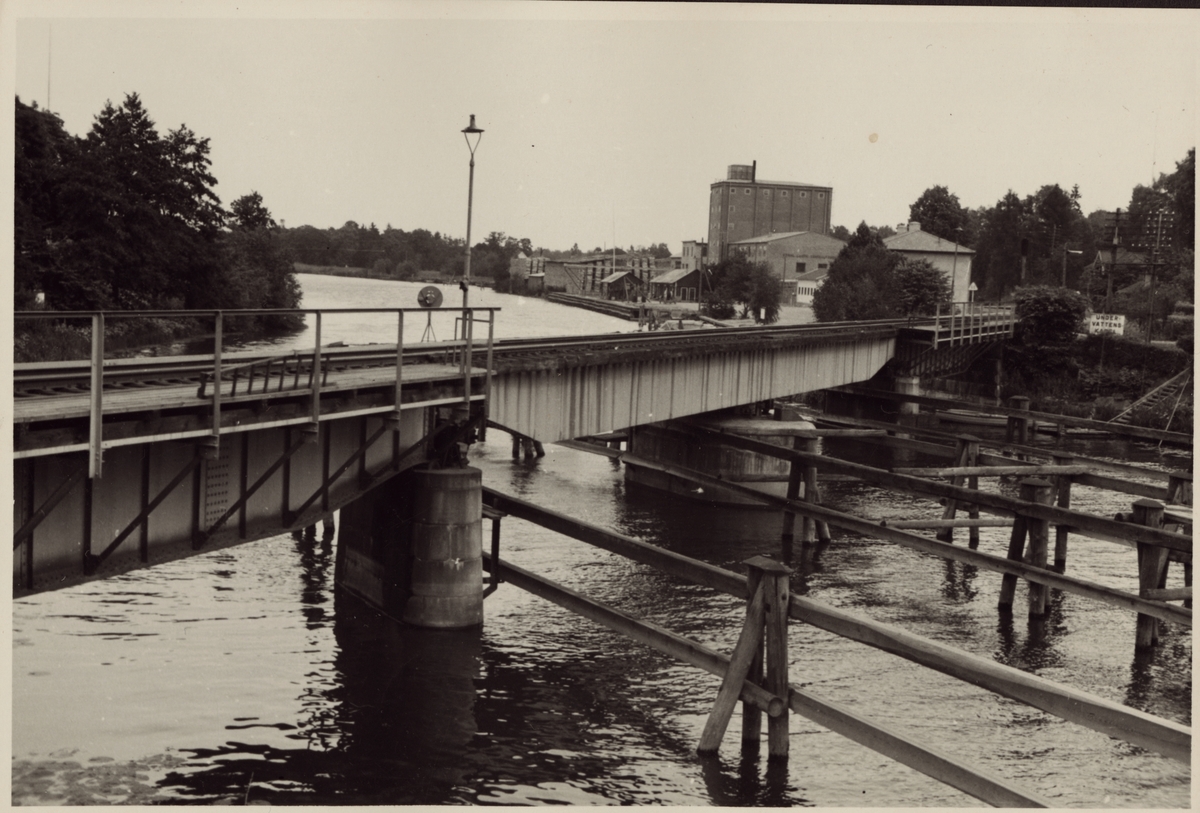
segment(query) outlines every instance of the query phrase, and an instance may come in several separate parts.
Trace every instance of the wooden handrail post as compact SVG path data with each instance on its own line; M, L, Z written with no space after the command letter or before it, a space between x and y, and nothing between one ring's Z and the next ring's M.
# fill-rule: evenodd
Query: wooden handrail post
M1070 530L1069 526L1058 524L1055 530L1055 549L1053 569L1059 573L1065 573L1066 567L1069 534ZM1073 476L1065 474L1055 477L1057 507L1069 510L1071 499L1071 491ZM1055 454L1053 458L1055 465L1069 466L1073 464L1073 456Z
M1158 588L1167 564L1167 549L1138 541L1137 548L1139 583L1139 596L1148 597L1148 592ZM1153 528L1161 527L1164 510L1163 504L1151 499L1142 499L1133 503L1132 512L1132 521L1136 524ZM1156 618L1139 613L1137 619L1135 647L1142 648L1151 646L1158 641L1158 623Z
M1030 532L1033 523L1038 522L1048 525L1045 520L1038 520L1017 512L1015 517L1007 555L1008 560L1019 562L1023 560L1026 537ZM1047 505L1051 498L1052 486L1044 480L1029 478L1020 483L1020 500L1027 502L1040 502ZM1001 611L1011 611L1018 577L1014 574L1007 573L1003 576L998 604Z

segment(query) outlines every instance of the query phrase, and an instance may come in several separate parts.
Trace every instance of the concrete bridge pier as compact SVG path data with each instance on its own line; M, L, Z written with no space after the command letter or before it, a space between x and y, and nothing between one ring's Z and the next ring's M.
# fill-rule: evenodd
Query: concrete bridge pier
M481 625L483 617L482 522L482 473L474 467L436 468L421 466L401 473L341 510L336 583L388 616L414 626L449 630Z

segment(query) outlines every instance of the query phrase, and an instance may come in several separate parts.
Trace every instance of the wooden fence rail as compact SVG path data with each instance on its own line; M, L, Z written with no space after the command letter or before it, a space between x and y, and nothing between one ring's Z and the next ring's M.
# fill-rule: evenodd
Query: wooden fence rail
M871 721L843 706L821 698L788 682L786 686L788 708L822 726L995 807L1050 807L1048 801L991 772L969 765L954 755L923 744L892 728ZM696 642L651 623L638 620L561 585L506 562L493 560L486 551L484 556L490 567L501 569L503 580L689 664L721 677L730 669L730 659ZM748 681L743 681L740 687L740 698L765 710L778 712L778 697ZM746 578L726 572L745 589Z
M789 616L834 634L898 655L911 661L1081 725L1190 764L1191 744L1190 727L1160 718L939 643L886 624L793 594L789 599ZM652 567L689 582L747 600L747 578L722 569L485 487L484 502L494 509ZM928 539L930 543L964 553L976 553ZM796 503L797 512L820 508Z

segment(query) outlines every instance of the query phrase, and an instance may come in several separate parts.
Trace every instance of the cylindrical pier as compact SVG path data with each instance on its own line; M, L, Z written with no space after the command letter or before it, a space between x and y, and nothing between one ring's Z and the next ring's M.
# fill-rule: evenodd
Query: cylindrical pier
M414 472L412 527L412 594L405 606L403 622L422 627L445 628L465 628L483 623L482 523L482 478L480 469L468 468L428 469Z

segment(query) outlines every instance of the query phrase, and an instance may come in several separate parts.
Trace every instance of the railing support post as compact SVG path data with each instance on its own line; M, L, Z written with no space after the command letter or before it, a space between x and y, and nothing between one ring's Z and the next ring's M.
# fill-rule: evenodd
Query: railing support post
M100 478L102 470L103 446L103 412L104 336L104 313L95 313L92 318L91 347L89 434L88 479Z

